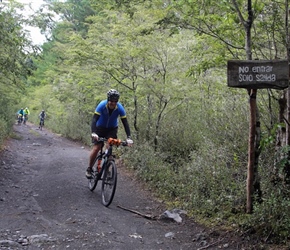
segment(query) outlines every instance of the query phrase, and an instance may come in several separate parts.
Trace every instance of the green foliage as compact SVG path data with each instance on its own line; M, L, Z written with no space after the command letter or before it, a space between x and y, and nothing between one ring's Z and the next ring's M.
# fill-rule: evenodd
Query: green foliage
M17 8L21 8L21 5L12 1L8 3L0 5L0 73L0 91L1 95L0 104L0 145L4 140L10 134L12 126L16 118L16 113L19 109L18 105L25 90L23 81L24 82L31 68L28 63L28 57L25 51L30 48L30 44L26 34L23 30L21 23L27 21L17 12Z
M3 119L0 118L0 145L3 145L4 141L7 137L9 133L7 126L7 122ZM1 150L1 146L0 148Z
M138 147L132 158L129 157L130 161L140 178L148 182L161 196L167 200L171 200L178 204L184 208L190 210L194 209L195 213L213 217L217 214L222 214L233 209L239 210L239 213L243 211L243 204L240 204L241 207L235 207L235 201L239 199L244 194L243 189L245 174L239 170L239 165L235 164L229 159L222 159L225 148L211 148L209 142L204 145L207 150L200 149L192 151L186 164L182 157L175 156L175 160L173 164L166 163L164 153L160 152L153 154L149 146L145 144ZM218 159L215 156L220 155Z
M272 91L259 91L258 104L260 112L262 136L259 168L264 202L255 206L255 213L251 216L244 216L245 206L245 185L248 154L248 96L246 91L227 88L226 83L226 62L230 59L245 59L244 42L245 36L242 24L231 1L225 0L221 2L209 0L204 1L188 0L166 2L158 1L137 1L70 0L66 2L52 1L50 8L63 18L56 25L48 21L49 15L38 15L33 21L39 24L44 31L48 27L53 27L51 40L42 46L42 53L29 57L17 48L25 42L19 38L20 27L13 25L13 15L0 13L1 20L9 20L9 25L1 21L0 28L3 59L0 64L6 75L0 79L1 98L3 93L3 101L0 106L0 131L6 131L10 113L15 113L12 103L29 107L31 112L30 120L38 124L38 114L42 109L46 109L47 119L45 126L62 135L89 144L90 125L95 106L104 99L109 88L117 88L121 93L121 102L126 108L135 144L133 153L123 152L122 158L135 172L144 181L173 206L181 207L212 222L239 225L243 228L254 227L261 230L262 234L272 233L284 240L289 232L289 200L278 192L285 194L285 186L275 187L272 182L278 161L275 155L275 135L280 124L278 119L279 105L276 101L281 93ZM261 59L273 59L284 55L286 37L283 18L285 6L281 3L256 1L253 6L254 16L253 57ZM237 1L242 16L247 16L245 2ZM124 132L120 126L120 137L124 136ZM20 91L24 98L18 101ZM26 80L27 68L30 75ZM282 170L285 162L280 161ZM16 64L11 55L16 56Z
M254 214L246 223L247 227L251 227L255 229L259 235L270 238L272 242L279 243L284 243L289 240L290 222L290 201L288 197L283 197L281 194L281 188L283 189L285 188L276 186L276 190L272 190L270 194L263 201L263 203L256 205Z

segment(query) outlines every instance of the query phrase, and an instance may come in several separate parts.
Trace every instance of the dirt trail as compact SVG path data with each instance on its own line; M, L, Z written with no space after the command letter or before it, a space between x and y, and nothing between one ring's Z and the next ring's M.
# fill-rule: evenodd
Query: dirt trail
M120 166L119 170L117 190L112 204L107 208L101 204L100 189L100 184L93 193L89 191L84 173L87 165L89 154L89 148L61 137L46 130L40 131L32 124L15 126L15 137L7 142L5 149L0 155L0 249L101 249L139 250L184 249L253 249L245 239L236 237L226 232L221 232L211 229L206 229L183 215L181 224L169 219L163 219L159 217L165 210L164 204L156 202L145 189Z

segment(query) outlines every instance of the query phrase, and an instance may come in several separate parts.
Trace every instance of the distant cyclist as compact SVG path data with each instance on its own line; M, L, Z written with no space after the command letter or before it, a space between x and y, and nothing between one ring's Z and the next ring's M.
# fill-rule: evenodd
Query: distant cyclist
M89 167L87 168L86 175L87 178L91 178L91 174L93 165L94 165L94 161L97 155L101 148L102 143L97 141L99 137L108 138L112 137L113 138L117 138L118 126L118 117L120 116L122 122L127 136L127 141L128 145L132 145L133 143L130 136L130 128L126 116L126 112L122 104L118 102L120 95L118 91L114 89L112 89L107 92L107 99L100 102L97 106L94 113L92 121L91 128L92 134L91 134L93 145L94 143L92 150L90 154L89 163Z
M17 112L18 116L20 113L23 117L24 115L24 109L22 108Z
M39 125L39 129L41 125L44 126L44 121L46 117L46 115L45 110L42 110L39 115L40 120Z
M24 115L24 119L23 123L26 124L26 122L28 119L28 115L30 115L30 112L27 106L23 111Z
M24 114L24 110L22 107L17 113L18 124L21 124L23 120Z

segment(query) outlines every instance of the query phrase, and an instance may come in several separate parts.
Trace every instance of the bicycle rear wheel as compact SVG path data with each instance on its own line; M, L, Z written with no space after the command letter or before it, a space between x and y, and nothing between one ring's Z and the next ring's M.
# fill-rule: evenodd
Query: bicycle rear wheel
M88 178L88 186L91 191L92 191L96 188L98 181L98 175L97 168L96 164L95 164L92 169L92 176L89 180Z
M40 130L42 130L43 125L43 121L41 121L40 124Z
M107 207L110 205L114 197L115 192L117 183L117 170L116 165L114 161L109 161L107 164L107 165L104 170L102 184L102 204Z

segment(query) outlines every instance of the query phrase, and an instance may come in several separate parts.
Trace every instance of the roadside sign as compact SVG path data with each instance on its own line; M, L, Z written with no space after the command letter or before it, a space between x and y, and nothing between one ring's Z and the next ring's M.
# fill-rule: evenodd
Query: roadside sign
M289 64L287 60L272 60L268 61L264 60L229 60L227 67L228 72L227 75L227 82L229 87L245 88L250 89L272 88L275 89L284 89L289 87Z

